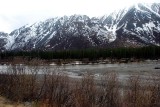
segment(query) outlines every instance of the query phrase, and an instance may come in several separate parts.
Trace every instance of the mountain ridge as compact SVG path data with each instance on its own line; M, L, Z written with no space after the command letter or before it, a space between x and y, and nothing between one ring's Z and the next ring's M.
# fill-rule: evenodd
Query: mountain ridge
M109 47L127 47L131 46L133 47L151 45L155 45L160 46L160 3L144 4L139 3L130 7L118 10L106 16L103 16L99 18L93 17L91 18L86 15L77 15L58 17L46 20L42 22L31 24L33 25L26 25L20 28L13 31L9 34L4 33L0 32L0 50L32 50L36 49L47 50L59 50L74 49L78 49L96 47L106 48Z

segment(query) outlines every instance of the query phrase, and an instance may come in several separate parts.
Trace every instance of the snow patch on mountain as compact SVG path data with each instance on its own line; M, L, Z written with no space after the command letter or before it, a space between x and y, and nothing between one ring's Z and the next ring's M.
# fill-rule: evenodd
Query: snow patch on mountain
M95 17L91 18L85 15L75 15L69 16L57 17L40 22L34 23L35 24L26 25L20 28L15 30L6 36L0 36L0 40L3 41L3 45L7 50L24 49L32 50L33 49L67 49L84 48L98 46L107 46L113 43L115 47L118 44L114 44L120 42L117 40L123 40L125 45L125 42L133 44L140 42L140 44L148 44L159 45L160 43L160 3L154 3L152 4L137 4L130 7L127 7L123 9L117 10L112 13L99 18Z

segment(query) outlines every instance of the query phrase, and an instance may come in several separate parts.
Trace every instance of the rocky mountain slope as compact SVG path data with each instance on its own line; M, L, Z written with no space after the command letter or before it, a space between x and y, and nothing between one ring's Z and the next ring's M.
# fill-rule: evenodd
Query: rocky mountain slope
M85 15L76 15L60 17L49 19L43 22L34 23L33 25L26 25L20 28L15 30L9 34L1 32L0 35L0 50L31 50L35 49L48 50L56 50L73 49L77 49L95 47L104 47L135 46L156 45L160 46L160 3L153 3L151 4L137 4L130 7L119 10L114 12L109 15L98 18L95 17L91 18Z

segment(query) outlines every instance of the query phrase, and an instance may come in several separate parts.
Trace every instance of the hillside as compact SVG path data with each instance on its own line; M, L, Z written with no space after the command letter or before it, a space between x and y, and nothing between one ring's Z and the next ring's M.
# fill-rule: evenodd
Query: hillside
M50 19L48 19L42 22L38 22L31 25L26 25L9 33L9 34L1 32L0 35L0 50L33 50L37 49L44 50L56 50L77 49L81 49L95 47L107 48L108 47L135 47L153 45L160 46L160 3L153 3L151 4L137 4L127 8L122 9L118 11L115 11L109 15L105 15L99 18L95 17L90 18L86 15L75 15L69 16L57 17Z

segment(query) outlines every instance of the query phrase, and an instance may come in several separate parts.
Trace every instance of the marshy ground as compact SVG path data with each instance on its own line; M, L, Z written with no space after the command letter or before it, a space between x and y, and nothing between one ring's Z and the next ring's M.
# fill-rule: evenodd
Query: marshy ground
M73 64L61 65L26 65L22 64L8 65L1 65L0 68L1 73L0 78L0 95L4 97L0 97L0 107L159 107L160 105L160 69L155 68L160 66L160 60L147 60L142 62L123 63L105 64L99 64L77 65Z

